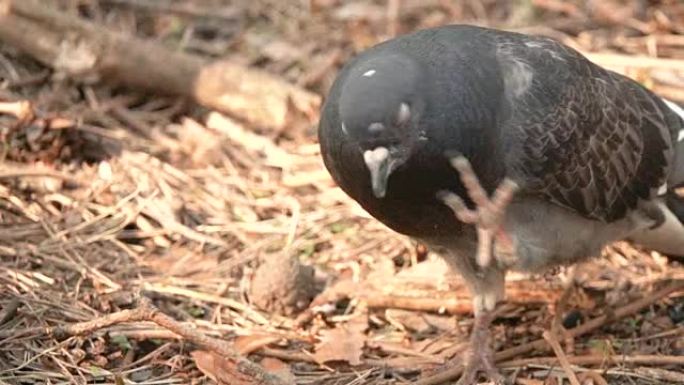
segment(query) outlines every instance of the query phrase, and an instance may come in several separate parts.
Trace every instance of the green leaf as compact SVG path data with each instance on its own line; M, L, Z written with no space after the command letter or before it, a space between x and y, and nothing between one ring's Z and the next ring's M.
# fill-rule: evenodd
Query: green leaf
M343 222L337 222L330 225L330 229L333 234L337 234L343 232L350 227L349 225Z
M101 368L90 364L89 369L91 373L94 377L102 377L106 376L107 373Z
M124 335L115 335L111 337L111 341L119 347L120 349L125 350L131 350L132 346L130 342L126 336Z
M193 307L188 308L188 312L192 317L196 318L200 318L204 316L205 315L205 311L204 308L196 306L191 306Z

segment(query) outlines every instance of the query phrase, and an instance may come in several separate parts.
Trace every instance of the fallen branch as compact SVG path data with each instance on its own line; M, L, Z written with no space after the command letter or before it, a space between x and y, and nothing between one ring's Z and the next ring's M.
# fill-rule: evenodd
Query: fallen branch
M569 379L572 385L581 385L575 373L572 368L567 356L560 345L560 344L555 336L547 330L543 332L543 337L547 342L554 352L558 360L566 375Z
M359 296L367 304L369 308L392 308L416 311L455 314L472 314L472 301L468 298L445 298L423 297L413 297L370 293L372 294Z
M568 336L574 338L586 334L603 326L610 321L614 321L626 317L643 309L674 292L684 289L684 281L676 281L666 287L630 304L615 310L610 316L606 315L600 316L589 321L577 327L567 331ZM548 351L550 347L544 339L539 339L532 342L502 351L495 354L495 360L499 362L513 358L534 351L540 352L544 351ZM416 385L431 385L440 384L457 378L463 373L463 367L459 365L436 374L419 380L414 383Z
M625 356L621 355L592 355L588 356L566 356L568 363L574 365L606 365L610 364L615 365L629 364L663 366L668 365L684 365L684 357L680 356L646 355ZM502 368L513 368L524 367L530 365L554 365L559 363L558 357L536 357L534 358L517 359L504 362L499 365Z
M154 92L176 95L192 99L205 106L227 113L252 125L280 130L294 121L304 120L312 124L316 118L320 104L319 96L282 80L266 72L250 68L228 61L205 62L201 58L180 52L171 51L157 44L113 31L59 11L45 4L32 0L0 0L0 40L10 44L59 72L73 77L109 81Z
M210 337L173 319L160 311L149 302L146 298L142 298L138 307L132 310L125 310L107 315L88 321L47 328L35 328L27 329L28 333L40 333L53 336L58 339L89 334L101 329L120 323L149 321L156 324L176 334L186 340L233 363L239 375L249 376L256 384L269 385L292 385L279 377L265 371L261 366L246 359L224 341Z
M342 280L328 287L313 300L308 309L299 315L295 321L297 325L303 325L311 321L325 304L332 304L344 299L354 298L364 302L370 309L399 309L459 315L468 315L473 313L472 299L468 290L463 286L451 286L448 291L440 290L413 290L409 294L402 294L400 290L394 290L391 295L374 285L358 284L349 280ZM554 302L562 296L562 290L547 286L540 288L531 286L525 281L507 281L506 286L507 299L509 303L524 304L536 304Z

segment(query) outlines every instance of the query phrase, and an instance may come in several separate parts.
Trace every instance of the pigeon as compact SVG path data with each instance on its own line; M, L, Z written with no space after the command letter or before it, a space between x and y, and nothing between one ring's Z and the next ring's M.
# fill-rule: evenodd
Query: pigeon
M475 319L461 384L473 384L482 374L499 383L503 378L494 365L488 330L497 304L504 299L505 272L512 270L532 273L598 256L604 246L614 241L631 240L674 255L684 255L684 206L674 191L684 185L684 111L677 105L659 97L631 79L594 64L577 51L551 39L468 25L450 25L413 32L381 43L355 56L341 69L322 107L318 133L323 162L338 186L375 218L394 230L422 242L445 259L448 265L462 275L472 295Z

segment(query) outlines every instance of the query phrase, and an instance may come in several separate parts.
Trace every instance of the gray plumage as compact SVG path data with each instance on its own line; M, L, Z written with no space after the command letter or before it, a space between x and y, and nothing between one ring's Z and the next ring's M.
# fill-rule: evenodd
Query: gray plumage
M364 52L345 66L335 83L323 109L319 135L324 162L339 186L381 222L400 232L422 240L444 255L466 279L475 293L476 307L489 309L502 297L504 272L509 269L533 271L594 256L609 242L640 236L665 225L682 224L658 195L684 182L682 143L678 138L684 130L684 122L666 102L632 80L591 63L579 53L550 39L469 26L449 26L417 32L383 43ZM461 154L469 160L486 190L490 192L507 176L521 186L503 220L502 229L511 241L495 245L496 263L483 269L473 261L477 240L473 226L460 223L434 193L447 189L472 204L448 160L449 154ZM381 159L372 159L379 166L371 176L363 158L377 148L389 149ZM402 103L410 107L410 121L399 124L396 117ZM673 234L684 243L684 230ZM385 191L376 187L385 182Z

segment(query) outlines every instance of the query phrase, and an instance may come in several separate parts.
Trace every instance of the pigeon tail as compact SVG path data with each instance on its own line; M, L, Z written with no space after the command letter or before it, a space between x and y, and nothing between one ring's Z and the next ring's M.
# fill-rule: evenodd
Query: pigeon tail
M676 138L675 147L675 163L668 181L668 189L674 189L680 187L684 187L684 107L665 99L663 99L667 106L681 118L682 122L681 128L679 130Z
M684 257L684 196L679 196L674 190L680 188L684 188L684 124L682 124L677 134L675 145L675 160L672 171L668 180L666 188L661 197L664 201L661 205L661 209L665 215L665 221L658 228L646 230L631 238L637 243L663 253L668 254L673 256ZM684 108L678 104L669 100L662 98L666 105L681 118L684 123Z

